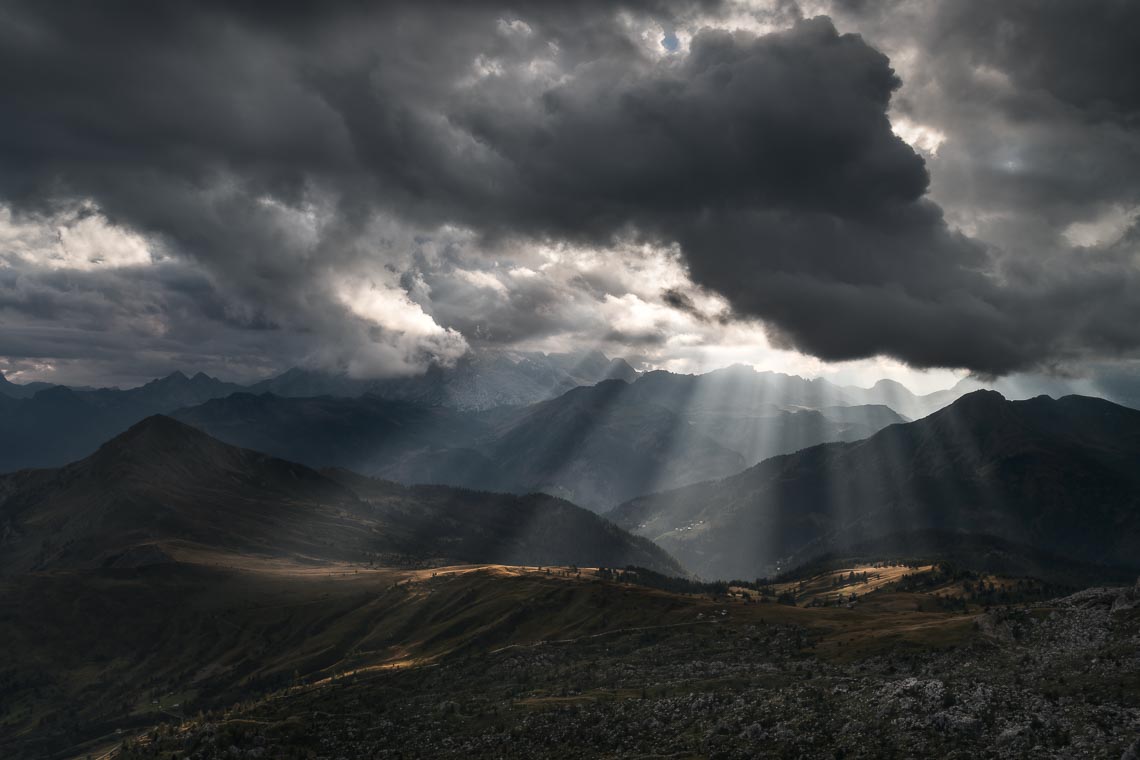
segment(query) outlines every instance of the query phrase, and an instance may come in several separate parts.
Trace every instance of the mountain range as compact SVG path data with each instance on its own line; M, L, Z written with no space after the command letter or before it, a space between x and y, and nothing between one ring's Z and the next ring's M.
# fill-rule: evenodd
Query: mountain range
M341 466L406 483L435 483L518 493L543 490L599 511L644 493L733 474L765 458L826 441L858 439L905 419L885 406L843 406L852 400L827 382L736 367L696 376L653 371L628 382L616 378L591 386L577 386L558 397L528 405L475 410L387 398L371 393L360 396L289 397L260 393L198 373L191 377L177 373L134 389L81 391L55 385L23 400L0 397L0 470L58 466L90 454L104 441L151 414L172 414L229 442L315 466Z
M359 380L332 373L295 369L249 386L221 381L200 372L190 376L178 371L135 388L72 388L44 383L15 384L0 377L0 472L29 467L56 467L91 453L98 445L149 415L168 413L238 392L269 393L286 397L331 396L353 398L367 396L459 410L473 410L513 404L528 404L554 397L582 384L591 384L613 377L633 380L638 374L622 359L609 359L599 352L559 354L483 352L470 355L451 368L435 367L422 376L380 380Z
M380 379L356 379L343 375L294 368L278 376L249 386L248 391L256 394L265 393L288 397L338 396L353 397L368 395L432 406L441 406L461 410L482 410L505 405L525 405L552 398L580 385L592 385L607 379L633 380L639 375L624 359L607 357L599 351L545 354L536 352L477 351L465 355L452 366L433 365L422 375Z
M74 389L63 386L52 386L20 399L0 396L0 472L32 467L50 467L62 465L90 454L101 444L147 416L197 404L241 390L243 386L224 382L200 373L191 377L178 372L129 390L109 389Z
M53 387L53 384L44 382L34 382L23 384L12 383L0 372L0 399L6 398L19 399L32 397L37 392Z
M653 540L676 556L686 567L704 577L752 577L772 573L820 555L859 546L865 553L878 544L899 550L897 535L927 530L930 535L993 537L1076 561L1136 568L1140 558L1140 412L1104 400L1077 396L1009 401L994 391L976 391L922 420L888 427L860 442L825 444L770 459L733 477L630 500L608 514L616 523ZM924 549L937 555L937 541Z
M281 398L269 395L236 394L172 413L178 418L228 442L317 466L341 466L406 483L433 483L515 493L543 491L600 511L642 494L733 474L767 457L827 441L860 439L903 418L887 408L826 406L817 411L797 405L835 400L815 394L758 393L756 387L738 402L725 395L736 373L719 372L697 377L654 371L629 384L617 379L574 389L554 399L523 407L503 407L482 412L465 412L377 398Z
M555 549L569 535L575 552L601 565L636 556L637 564L680 571L681 566L704 577L753 577L850 549L873 554L876 545L899 548L899 536L925 534L934 553L938 535L988 537L1078 562L1134 568L1140 561L1140 412L1097 399L1076 396L1009 401L993 391L974 392L922 420L889 424L863 440L825 443L771 458L729 476L629 499L607 515L616 525L657 543L681 562L680 566L645 540L635 542L588 512L552 495L492 495L443 485L410 487L353 473L342 465L369 464L396 474L476 481L480 487L522 491L526 477L551 490L591 487L589 494L644 493L654 484L740 464L741 456L707 435L716 429L720 396L692 391L686 417L649 399L675 399L694 379L653 373L632 384L611 380L537 405L470 413L379 399L289 399L240 393L180 413L196 426L312 457L324 450L343 467L318 469L220 442L188 424L160 415L147 418L72 465L0 475L0 532L5 548L0 566L5 572L134 561L168 544L206 544L238 553L284 554L324 561L357 561L370 556L477 561L570 562ZM743 406L787 425L824 419L840 430L835 411L782 411L750 401ZM859 422L891 420L880 408L836 407ZM33 401L74 392L55 387L37 394Z
M317 471L304 466L219 442L194 428L164 416L152 416L102 446L91 456L62 468L24 471L0 477L0 574L173 563L179 553L201 547L237 556L285 557L306 562L461 563L642 565L670 573L683 572L674 560L646 539L636 538L586 510L546 495L513 496L466 491L436 486L410 488L340 470Z
M496 406L528 404L554 397L574 387L593 384L608 379L634 380L639 374L622 358L609 358L599 351L556 353L492 351L473 351L450 366L432 365L425 373L412 376L376 379L356 378L333 371L293 368L273 377L246 385L223 382L200 372L190 377L179 371L132 389L72 387L75 391L94 393L105 400L124 393L127 399L143 398L173 409L240 390L289 397L333 396L350 397L373 395L389 399L468 410L488 409ZM39 391L62 386L47 382L13 383L0 372L0 397L29 399ZM193 396L171 406L174 395L185 393L191 388Z
M220 706L305 680L329 678L355 667L397 664L554 638L591 634L671 615L672 599L641 594L634 609L624 592L575 578L575 567L644 565L672 577L685 572L664 550L565 500L539 494L513 496L435 486L407 487L341 470L319 470L222 443L172 418L152 415L81 460L56 469L26 470L0 477L0 738L0 756L18 758L103 756L107 740L119 750L125 733L170 716Z
M298 369L248 387L199 374L178 373L128 390L7 385L21 398L0 394L0 471L59 466L91 454L100 444L151 414L170 414L223 440L315 467L342 467L407 484L436 484L520 494L543 491L600 512L639 496L733 475L768 458L828 442L855 441L948 404L973 381L922 397L887 379L867 389L736 366L697 376L657 371L637 375L625 362L596 353L572 355L475 354L451 370L437 369L420 378L368 382ZM537 398L568 385L570 390L532 403L475 408L495 400ZM613 374L624 376L591 384L590 380Z
M367 714L380 744L394 688L389 677L400 672L439 686L413 706L431 724L513 716L556 658L580 650L578 669L543 693L559 709L584 672L642 672L649 663L671 663L674 670L628 691L630 705L707 673L689 663L723 644L724 662L754 666L757 638L795 663L787 676L800 685L803 666L828 651L827 670L859 651L881 660L906 642L892 669L912 660L919 644L935 652L993 650L981 605L1030 599L1076 583L1097 583L1137 569L1140 541L1140 412L1088 397L1008 401L992 391L971 393L923 419L908 422L884 406L843 406L801 384L732 371L704 378L651 373L631 383L613 379L532 405L471 412L381 398L293 398L238 392L178 412L258 442L353 461L434 462L440 473L555 473L568 484L633 483L637 466L703 469L722 455L740 465L747 430L808 431L823 419L835 435L876 431L861 440L825 443L766 459L736 475L632 499L603 517L550 494L499 494L441 485L408 486L335 467L319 468L226 443L171 416L150 415L69 465L0 475L0 636L7 654L0 667L0 755L16 757L95 757L117 748L140 759L182 741L176 731L152 728L162 720L193 721L194 714L275 695L258 710L292 694L311 694L314 738L328 725L328 699L346 682L376 684L368 699L337 714ZM452 708L448 663L471 663L471 695L500 688L502 701L488 714L474 695ZM282 748L319 746L294 734L296 709L269 731ZM83 399L83 393L52 387L10 404ZM190 399L212 379L182 377L169 392ZM736 587L694 579L750 578L785 571L784 577ZM232 745L220 734L173 753ZM788 391L784 396L748 391L769 382ZM337 746L359 748L356 723ZM558 470L558 451L566 462L585 463L580 470ZM1085 648L1070 675L1087 669ZM736 402L726 389L744 381Z

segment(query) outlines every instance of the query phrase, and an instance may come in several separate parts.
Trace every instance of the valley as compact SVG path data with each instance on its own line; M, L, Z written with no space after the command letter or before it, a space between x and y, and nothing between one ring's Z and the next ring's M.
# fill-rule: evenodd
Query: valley
M605 517L551 495L499 493L438 485L409 486L336 467L316 468L224 442L181 420L149 416L71 465L0 475L0 639L0 756L59 760L396 757L713 757L894 756L1094 757L1129 751L1140 721L1140 586L1134 586L1137 413L1093 398L1010 402L982 391L915 422L895 422L857 442L825 443L764 461L736 475L632 499ZM478 423L522 435L518 456L543 456L543 443L572 450L549 426L601 407L627 409L646 388L609 381L533 407L492 409ZM260 442L288 441L281 428L231 410L249 399L238 394L216 403ZM424 436L447 411L414 409L402 422ZM726 415L714 393L688 407L714 425ZM874 407L844 406L834 419L890 421ZM353 449L353 441L334 426L311 443ZM295 408L331 410L346 399L290 400ZM655 375L649 390L678 389L675 380ZM759 400L743 406L771 421Z
M1075 573L1080 564L1118 565L1126 574L1138 570L1140 547L1140 412L1101 400L1076 396L1009 401L993 391L976 391L921 420L888 427L862 441L819 445L767 460L735 476L632 499L607 514L617 525L657 541L697 575L723 578L774 575L818 557L864 552L873 557L924 554L1034 573L1049 566Z
M661 0L289 2L0 0L0 760L1140 760L1140 0Z

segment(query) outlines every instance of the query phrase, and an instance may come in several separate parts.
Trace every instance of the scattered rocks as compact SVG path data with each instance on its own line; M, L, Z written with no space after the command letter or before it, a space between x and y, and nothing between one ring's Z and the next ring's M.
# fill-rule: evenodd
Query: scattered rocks
M712 758L797 757L1121 758L1139 760L1140 694L1133 689L1140 680L1140 617L1111 613L1121 590L1098 590L1066 598L1056 605L991 611L977 620L982 634L973 645L946 650L902 648L852 661L830 661L812 654L809 632L790 625L743 626L731 623L674 630L659 638L611 637L601 642L513 650L416 669L353 678L259 702L188 727L121 759L174 755L183 760L213 760L226 757L300 757L322 760L345 758L445 758L698 756Z

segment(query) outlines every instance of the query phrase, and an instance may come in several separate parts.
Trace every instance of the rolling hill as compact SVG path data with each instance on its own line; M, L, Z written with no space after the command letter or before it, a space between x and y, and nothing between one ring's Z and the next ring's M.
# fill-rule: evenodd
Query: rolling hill
M1045 397L1012 402L993 391L977 391L920 421L888 427L862 442L826 444L771 459L733 477L632 500L609 513L615 522L664 546L694 572L707 577L751 577L771 573L819 555L858 546L897 545L891 535L916 531L993 537L1080 562L1137 567L1140 552L1140 412L1097 399L1075 396L1055 400Z

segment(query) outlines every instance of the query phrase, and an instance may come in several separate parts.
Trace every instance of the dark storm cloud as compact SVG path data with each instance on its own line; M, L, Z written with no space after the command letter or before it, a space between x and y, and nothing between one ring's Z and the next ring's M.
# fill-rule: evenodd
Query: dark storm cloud
M905 60L906 83L893 102L895 112L940 129L948 139L942 149L927 159L934 179L933 194L943 204L996 215L1008 209L1037 227L1057 232L1073 221L1086 220L1106 203L1137 201L1140 165L1140 5L1114 0L1090 0L1082 3L962 0L958 2L871 2L836 0L830 8L841 28L859 31L872 43Z
M0 14L0 194L21 213L48 214L60 204L92 199L109 219L161 239L175 254L195 260L228 297L247 304L263 324L311 332L325 343L344 340L349 354L378 335L338 300L337 282L391 275L442 326L494 343L553 334L584 313L561 300L569 289L539 280L506 282L504 298L488 280L417 265L409 231L452 225L476 231L474 245L490 250L537 240L607 246L620 239L677 245L695 283L723 295L740 316L765 319L778 343L833 360L887 354L916 366L959 366L996 374L1098 352L1134 352L1140 335L1120 323L1136 310L1126 291L1136 272L1047 254L1040 267L1023 265L983 242L954 232L927 193L931 177L924 159L893 133L887 112L901 83L884 53L818 17L766 36L703 29L693 37L686 55L646 50L627 23L678 28L716 4L582 1L529 6L471 3L229 5L220 3L6 4ZM968 31L975 18L948 12L937 23L972 40L975 60L1018 70L1010 75L1031 102L1035 87L1089 119L1128 132L1137 106L1126 85L1081 85L1129 62L1124 52L1100 60L1083 49L1051 61L1052 32L1032 29L1008 44L995 30ZM432 351L455 352L454 341L431 333L424 346L392 345L407 364ZM1103 17L1104 25L1121 25L1123 11Z
M949 231L938 208L924 198L928 179L923 161L893 133L885 112L898 82L886 58L856 37L839 35L826 19L813 19L784 32L761 37L706 31L694 38L689 57L677 68L655 67L638 76L618 77L603 65L543 94L539 113L485 108L488 99L472 94L458 119L511 168L497 212L513 214L504 224L541 235L590 236L601 241L628 225L666 242L678 241L695 281L724 295L739 313L766 319L780 343L829 359L849 359L884 353L920 366L962 366L999 373L1035 361L1042 347L1005 308L1007 297L980 273L988 261L984 247Z
M1082 117L1090 121L1121 120L1135 124L1140 114L1140 18L1140 6L1129 0L1092 0L1080 3L1027 0L1011 0L999 3L970 0L942 4L933 22L945 45L969 52L968 59L975 65L988 65L1007 73L1017 89L1025 93L1028 102L1038 90L1078 110Z
M1140 5L1112 0L1092 0L1083 3L962 0L935 2L860 2L841 0L830 7L841 27L862 33L872 43L900 58L906 82L892 103L896 113L939 131L945 141L936 154L926 156L932 178L931 197L944 206L948 215L990 246L995 258L992 269L1002 289L1001 309L1022 321L1025 340L1044 368L1079 373L1089 358L1136 355L1140 283L1140 248L1134 215L1140 196Z
M338 302L330 273L358 280L376 269L397 269L410 228L475 218L494 157L449 123L445 107L480 56L527 60L557 45L557 66L568 68L601 57L630 60L640 55L613 21L620 10L669 18L669 3L631 1L620 6L586 0L529 11L526 25L516 25L516 15L493 4L346 4L331 8L315 3L233 6L226 4L7 4L0 11L0 104L7 117L0 124L0 195L22 215L49 215L68 205L92 199L111 221L159 238L172 250L205 266L212 278L274 323L311 333L325 346L344 342L343 356L351 356L378 336ZM395 213L400 231L377 230L377 215ZM429 341L426 349L455 353L455 341ZM318 219L313 229L297 229L297 221L312 209ZM421 363L415 345L399 349L414 356L403 365ZM377 360L368 371L390 372Z
M1112 0L1093 0L1081 3L964 0L921 4L837 3L841 25L865 32L871 41L899 51L918 51L896 103L898 111L939 127L952 138L931 162L936 194L944 202L969 204L991 210L1009 208L1033 218L1033 223L1061 226L1091 214L1100 203L1136 200L1140 158L1140 5Z

